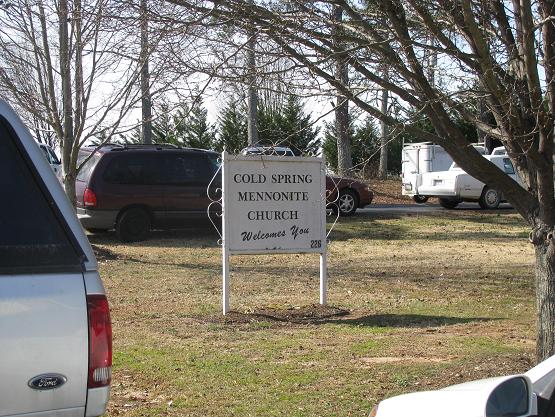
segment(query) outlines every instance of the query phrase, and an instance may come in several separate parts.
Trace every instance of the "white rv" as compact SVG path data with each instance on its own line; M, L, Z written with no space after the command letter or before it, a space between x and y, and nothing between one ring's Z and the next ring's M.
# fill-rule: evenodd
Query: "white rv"
M415 202L420 203L426 202L430 196L420 192L424 174L431 172L448 171L454 160L440 145L436 145L430 142L422 142L420 143L413 143L404 145L402 152L402 194L412 197ZM484 146L480 145L473 145L481 154L485 154L486 150Z

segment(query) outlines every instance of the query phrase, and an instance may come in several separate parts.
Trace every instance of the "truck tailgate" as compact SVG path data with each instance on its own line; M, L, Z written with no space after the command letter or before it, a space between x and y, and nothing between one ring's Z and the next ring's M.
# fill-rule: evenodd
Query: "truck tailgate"
M83 277L81 273L60 273L39 275L0 275L0 367L1 371L0 386L0 416L31 413L52 410L62 411L64 416L83 416L86 402L88 362L88 339L87 310ZM45 374L45 378L35 378ZM31 382L35 379L35 387Z

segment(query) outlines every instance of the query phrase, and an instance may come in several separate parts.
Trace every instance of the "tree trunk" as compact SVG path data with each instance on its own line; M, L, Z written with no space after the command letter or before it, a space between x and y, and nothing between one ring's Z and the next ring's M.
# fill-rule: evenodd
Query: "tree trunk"
M250 28L248 32L247 64L248 80L248 116L247 114L248 142L248 146L254 146L258 144L259 140L258 136L257 121L258 95L256 87L256 34L254 28ZM254 4L254 0L250 0L248 4Z
M387 124L381 120L380 124L381 126L380 149L380 157L378 177L381 179L386 179L387 175L388 167L388 152L389 130ZM382 89L381 112L388 115L388 109L389 93L387 89Z
M76 185L75 187L76 177L72 174L68 173L65 178L64 188L67 195L71 203L74 208L76 207ZM76 172L73 169L72 172Z
M254 146L258 144L259 140L258 140L257 117L258 97L256 89L254 85L250 83L248 91L248 116L247 120L248 124L248 142L249 146Z
M141 0L140 4L141 34L141 44L140 59L142 64L140 81L141 87L142 126L141 133L141 141L145 144L152 144L152 105L150 89L149 58L148 16L147 0Z
M335 123L337 138L337 144L338 174L341 176L352 176L352 164L351 147L349 131L349 114L348 101L345 97L339 96L337 99L337 104L335 112Z
M352 176L352 161L351 146L349 130L349 103L347 98L338 91L335 113L335 122L337 141L337 160L338 174L342 176ZM347 85L349 80L348 71L348 65L346 57L338 53L335 64L335 76L343 85ZM340 6L335 6L333 12L333 19L337 22L342 22L343 10ZM337 33L333 43L339 46L339 34Z
M555 242L553 236L553 230L546 235L546 239L542 242L538 242L535 247L536 261L536 291L537 313L538 320L537 327L537 337L536 354L538 362L543 360L555 354Z
M59 5L58 17L59 21L59 40L61 85L62 89L63 127L63 134L61 142L63 178L66 194L75 207L75 180L71 175L71 157L74 141L73 116L72 89L70 58L70 52L68 26L68 21L69 13L67 0L60 0Z

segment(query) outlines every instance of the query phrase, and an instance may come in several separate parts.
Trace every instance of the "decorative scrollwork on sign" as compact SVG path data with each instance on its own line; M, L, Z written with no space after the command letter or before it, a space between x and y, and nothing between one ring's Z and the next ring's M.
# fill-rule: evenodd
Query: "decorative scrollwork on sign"
M214 228L220 237L218 241L218 245L223 245L223 239L221 227L222 219L222 212L223 206L222 201L223 195L221 181L222 160L218 157L218 167L207 187L207 196L210 202L207 208L207 215Z
M325 202L326 211L330 211L329 212L328 216L335 216L332 224L326 235L329 244L329 237L331 233L338 221L340 213L339 210L339 189L338 185L333 176L328 176L327 171L324 166L322 170L327 184L327 179L329 178L333 184L333 188L329 189L326 187L324 196L322 196ZM333 199L330 198L333 196Z

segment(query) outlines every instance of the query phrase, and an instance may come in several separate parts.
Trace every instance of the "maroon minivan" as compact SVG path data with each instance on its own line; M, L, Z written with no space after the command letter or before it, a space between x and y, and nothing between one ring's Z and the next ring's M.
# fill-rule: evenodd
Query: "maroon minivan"
M80 150L79 159L80 163L88 158L78 174L76 182L77 215L85 229L94 232L104 231L114 228L122 241L136 241L144 239L152 228L169 228L182 226L185 220L207 218L207 208L210 202L207 193L208 186L217 171L219 154L211 151L177 147L170 145L118 145L110 144L101 147L93 154L96 147L85 147ZM220 187L218 178L214 184L214 192Z
M169 228L182 227L186 221L197 219L207 219L207 210L211 202L208 191L216 201L221 185L221 178L217 174L220 154L208 150L181 148L166 144L142 145L124 145L110 144L100 147L85 147L80 150L79 164L84 163L77 177L76 184L77 214L84 228L92 232L99 232L115 228L118 236L122 241L130 242L144 239L152 228ZM344 216L353 215L357 209L370 204L373 194L366 184L353 179L327 176L326 181L328 208Z

